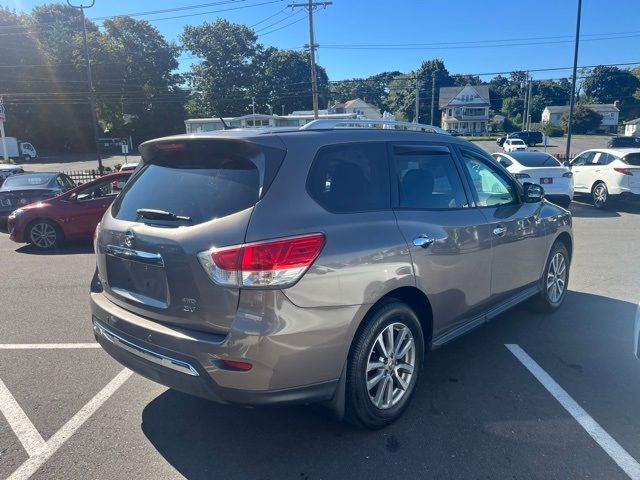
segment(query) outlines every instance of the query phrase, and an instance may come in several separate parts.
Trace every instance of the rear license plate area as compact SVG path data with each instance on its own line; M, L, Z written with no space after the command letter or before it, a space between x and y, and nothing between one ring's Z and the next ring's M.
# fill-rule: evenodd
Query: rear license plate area
M540 184L542 185L553 184L553 178L551 177L543 177L541 178L540 179Z
M168 304L168 293L166 276L165 271L163 266L151 265L139 262L121 258L110 255L106 255L107 279L108 283L112 290L121 290L131 294L126 296L146 304L145 298L151 299L166 305Z

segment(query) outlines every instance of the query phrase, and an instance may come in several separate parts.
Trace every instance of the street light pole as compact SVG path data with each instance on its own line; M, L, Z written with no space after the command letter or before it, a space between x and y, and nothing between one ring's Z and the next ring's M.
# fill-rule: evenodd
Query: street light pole
M577 69L579 45L582 0L578 0L578 4L576 28L575 43L573 69L572 84L570 100L570 106L567 129L567 139L565 156L565 160L568 161L570 156L571 147L572 127L574 106L575 100L574 101L577 75Z
M103 171L103 167L100 149L98 123L95 101L95 91L93 86L92 77L87 40L85 15L84 13L84 9L93 7L96 0L92 0L90 5L75 5L71 4L70 0L67 0L67 3L70 7L79 9L81 13L85 66L86 67L88 88L93 126L95 147L98 161L98 169L101 174Z

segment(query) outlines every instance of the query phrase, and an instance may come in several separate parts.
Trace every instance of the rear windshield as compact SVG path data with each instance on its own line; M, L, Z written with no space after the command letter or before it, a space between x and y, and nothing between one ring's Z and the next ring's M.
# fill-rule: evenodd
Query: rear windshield
M129 181L112 207L112 213L115 218L132 221L142 221L137 209L161 210L192 219L186 225L193 225L232 214L253 206L264 195L280 164L284 155L282 151L243 144L228 145L230 142L201 142L175 144L166 151L156 150L148 161ZM167 224L162 219L146 223ZM183 148L174 145L188 145Z
M626 155L624 158L624 160L627 164L635 166L640 166L640 153L633 153Z
M512 156L523 166L532 168L539 167L557 167L562 166L560 162L552 156L548 155L549 154L517 155L513 154Z
M54 178L50 175L16 175L10 177L5 180L4 185L6 187L42 186L46 185Z

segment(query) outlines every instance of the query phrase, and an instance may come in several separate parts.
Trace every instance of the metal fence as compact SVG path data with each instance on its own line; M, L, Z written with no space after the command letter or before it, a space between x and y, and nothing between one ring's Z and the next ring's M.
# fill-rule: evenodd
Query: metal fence
M105 174L113 173L109 171L105 171L101 176L99 170L74 170L70 171L61 172L67 175L77 184L82 184L90 181L100 177Z

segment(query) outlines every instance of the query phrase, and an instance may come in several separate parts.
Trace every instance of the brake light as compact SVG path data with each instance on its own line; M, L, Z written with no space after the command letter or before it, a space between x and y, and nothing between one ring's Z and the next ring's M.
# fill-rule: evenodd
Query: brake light
M573 177L573 173L571 172L565 172L562 176L567 178L571 178Z
M614 167L614 170L619 173L626 175L633 175L633 173L631 169L620 167Z
M186 144L184 143L161 143L156 145L157 150L168 151L182 151L186 150Z
M251 287L286 287L296 282L306 271L317 258L325 243L325 236L320 233L307 235L221 248L214 248L198 254L199 261L214 282L226 286Z

